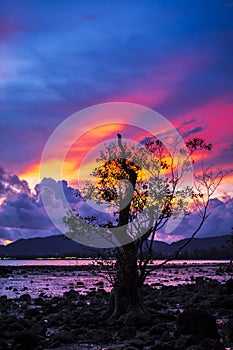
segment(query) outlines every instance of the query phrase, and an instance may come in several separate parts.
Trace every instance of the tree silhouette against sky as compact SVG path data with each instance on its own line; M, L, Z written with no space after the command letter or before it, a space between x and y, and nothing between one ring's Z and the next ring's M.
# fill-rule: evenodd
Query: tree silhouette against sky
M207 209L211 198L224 177L225 173L221 170L214 171L210 168L200 168L191 187L185 184L187 173L192 170L193 161L189 158L197 151L211 151L212 145L199 138L189 139L186 143L186 148L179 151L184 159L178 159L176 153L171 154L160 140L153 138L147 140L144 144L134 145L123 141L121 135L117 134L118 141L107 145L101 152L97 161L98 165L92 173L95 182L87 182L83 190L85 199L96 201L100 206L104 204L112 209L112 219L102 222L96 217L86 215L81 218L80 213L68 212L64 222L68 228L67 235L71 238L93 235L88 230L90 224L94 225L97 229L94 234L105 235L104 239L110 239L114 246L109 251L110 257L115 259L106 263L110 280L113 286L108 317L117 318L124 314L131 318L133 314L145 316L146 312L143 303L143 286L146 278L157 266L150 264L153 256L153 246L156 233L163 229L169 221L176 220L194 211L199 213L199 220L192 234L172 257L166 260L162 264L177 257L181 251L199 231L209 215ZM109 229L113 234L106 235L101 228Z

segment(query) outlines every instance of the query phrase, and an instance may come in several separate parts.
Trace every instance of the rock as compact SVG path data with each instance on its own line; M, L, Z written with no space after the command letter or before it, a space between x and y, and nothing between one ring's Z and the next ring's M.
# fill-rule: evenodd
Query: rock
M163 349L161 341L157 340L158 341L155 341L154 345L150 346L146 346L145 345L144 350L160 350L158 349L162 350Z
M151 318L149 315L141 313L139 315L133 312L128 312L120 317L119 320L122 324L122 325L129 326L134 326L138 328L148 325L151 323Z
M133 340L129 342L129 346L130 345L134 347L139 350L143 350L144 346L144 342L139 340Z
M208 279L207 284L208 282L208 288L212 288L216 294L217 292L218 294L218 290L219 291L221 287L221 283L218 281L214 279Z
M170 334L169 330L165 330L162 335L160 339L160 341L165 342L170 340Z
M31 300L31 296L27 293L23 294L18 298L22 301L25 301L26 302L30 300Z
M47 321L48 327L57 327L62 325L63 324L63 320L61 319L60 319L59 315L55 314L51 314L53 315L49 315L47 318Z
M233 279L230 279L226 281L226 285L227 293L229 294L233 294Z
M76 284L76 286L84 286L85 285L84 282L80 281L77 281Z
M15 344L15 348L17 348L17 350L34 350L37 348L38 344L38 337L34 334L30 332L23 331L16 335L15 339L14 340Z
M204 286L205 282L205 281L204 277L196 277L195 281L197 286Z
M31 332L32 332L39 335L44 336L46 335L46 332L47 328L44 322L35 322L37 323L33 323L31 328Z
M41 310L37 308L31 308L33 309L29 309L25 311L25 317L29 318L30 319L34 318L40 315L41 314Z
M196 337L197 339L210 338L215 338L215 339L219 338L215 317L212 316L206 313L198 311L185 311L179 315L177 321L177 328L180 335L192 335Z
M106 348L103 349L110 350L121 350L125 349L125 344L118 344L116 345L112 345Z
M174 343L172 342L162 342L159 340L158 340L154 342L154 345L146 346L145 345L144 350L174 350Z
M162 336L162 335L164 331L164 325L160 323L156 325L155 325L151 328L149 332L150 332L150 335L161 336Z
M70 344L75 343L75 339L71 332L66 331L62 331L62 332L52 335L50 340L52 344L56 343L57 344Z
M4 340L0 339L0 350L8 350L8 348L7 344Z
M117 334L120 339L127 340L135 337L136 333L136 327L131 326L131 327L124 326L123 328L118 331L118 334Z
M39 297L35 299L34 300L34 304L37 305L42 305L43 303L43 298Z
M101 288L105 287L104 286L104 282L102 281L100 281L98 282L93 285L98 286Z
M192 345L194 345L194 340L192 336L188 335L181 335L177 340L175 344L175 350L186 350L186 348Z
M230 320L226 322L223 326L222 330L224 338L226 338L230 341L233 342L233 319L230 319Z
M232 311L233 307L233 295L229 295L223 296L223 295L216 301L216 305L214 306L224 308L228 310L231 309Z
M109 332L104 329L98 329L98 331L97 332L96 328L90 329L89 327L89 332L88 330L85 334L85 338L89 340L87 341L94 344L104 342L108 342L112 341L112 338L110 332Z
M24 326L19 322L16 322L12 323L9 327L9 331L22 331L24 330Z
M64 292L63 297L69 299L74 300L78 298L79 296L79 292L72 289L66 292Z
M217 340L213 339L205 339L201 341L200 344L205 350L225 350L225 349L224 345Z

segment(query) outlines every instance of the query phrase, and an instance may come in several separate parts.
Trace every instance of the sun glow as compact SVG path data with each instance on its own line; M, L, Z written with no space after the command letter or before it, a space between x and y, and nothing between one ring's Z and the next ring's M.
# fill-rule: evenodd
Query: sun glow
M14 241L8 240L0 239L0 244L5 246L13 242Z
M25 180L28 182L29 188L33 191L35 186L40 183L39 176L40 163L36 163L29 166L25 169L25 171L18 175L21 180Z

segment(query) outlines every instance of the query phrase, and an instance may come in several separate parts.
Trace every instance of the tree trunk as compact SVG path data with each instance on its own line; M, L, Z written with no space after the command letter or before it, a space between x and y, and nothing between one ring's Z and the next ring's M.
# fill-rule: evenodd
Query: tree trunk
M116 277L112 294L111 309L112 317L119 318L121 315L129 313L140 314L144 312L142 296L142 285L139 285L137 262L138 254L138 248L136 242L132 241L131 243L122 246L118 251L116 255ZM130 212L131 202L133 198L135 188L137 179L137 174L127 163L125 157L125 150L121 143L121 137L119 134L118 139L118 144L122 151L122 166L128 176L127 180L130 182L131 186L126 186L124 194L120 196L120 200L119 227L122 227L122 231L119 235L123 237L128 234L127 230L127 226L130 220Z
M138 283L137 258L137 247L133 242L123 247L123 248L119 255L118 253L116 266L117 274L114 287L112 293L112 316L117 318L126 313L130 312L139 313L143 313L142 287Z
M122 246L118 251L116 255L116 277L112 294L112 301L111 305L112 313L112 317L117 318L124 314L129 313L140 314L144 313L143 302L142 287L139 283L137 262L138 254L138 247L137 242L133 241L130 243ZM119 227L123 227L121 234L123 238L127 233L127 225L130 219L130 209L131 201L127 200L128 204L124 208L125 198L127 197L132 199L132 191L135 187L136 179L135 173L131 171L129 179L132 185L131 189L126 189L126 195L120 204L121 208L119 218Z

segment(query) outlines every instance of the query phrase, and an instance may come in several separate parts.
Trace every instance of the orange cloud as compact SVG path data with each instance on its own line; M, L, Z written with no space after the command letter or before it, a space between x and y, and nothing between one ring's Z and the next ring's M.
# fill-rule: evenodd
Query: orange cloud
M18 175L21 180L25 179L28 183L31 190L33 190L36 184L39 184L40 180L39 173L40 165L38 162L27 167L24 171Z
M92 172L96 166L96 160L99 156L99 151L104 149L104 141L117 141L116 133L121 132L124 139L130 139L136 142L140 141L147 137L151 137L152 135L146 131L132 125L124 124L119 124L113 123L111 124L101 125L90 130L85 133L72 145L67 154L63 166L62 177L66 179L69 182L77 185L78 177L80 181L87 180Z

